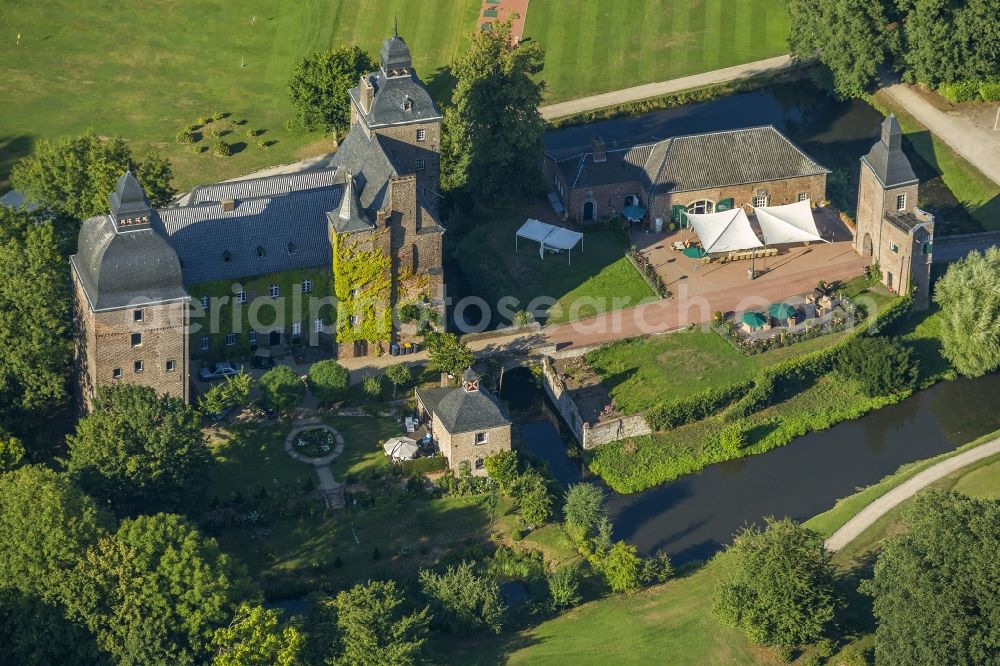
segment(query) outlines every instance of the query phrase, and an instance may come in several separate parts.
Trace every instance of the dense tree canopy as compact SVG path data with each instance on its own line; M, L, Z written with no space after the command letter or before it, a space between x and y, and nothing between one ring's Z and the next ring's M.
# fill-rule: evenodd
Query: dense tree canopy
M451 73L457 80L452 96L452 104L444 110L441 152L442 165L441 184L444 190L466 190L485 200L506 199L532 190L540 184L542 152L541 136L545 126L538 109L542 99L542 85L533 78L542 68L544 56L541 47L534 41L515 42L511 36L511 24L509 20L495 24L492 31L475 33L469 49L451 64Z
M870 397L883 396L913 389L917 378L917 366L912 353L912 349L895 340L882 337L863 337L853 341L841 351L836 360L836 369L846 377L859 381L866 395Z
M609 586L614 592L627 593L637 590L641 585L642 561L638 556L636 546L619 541L612 545L603 558L600 565L602 571Z
M816 641L829 629L834 617L836 601L830 556L820 535L797 524L787 518L780 520L769 518L763 532L754 526L744 529L727 549L728 567L717 585L713 610L725 623L743 630L752 643L765 645L794 646Z
M462 375L463 371L471 366L475 359L474 353L455 333L429 333L425 338L428 355L427 367L435 371L448 373L457 377Z
M994 0L907 0L904 5L909 7L903 23L902 59L911 79L932 85L965 80L979 81L1000 76L1000 4Z
M18 162L11 171L11 181L15 188L25 193L30 201L37 202L64 219L80 220L109 211L108 196L114 189L117 180L130 165L152 204L158 206L167 204L174 191L170 184L172 173L168 162L155 153L148 153L141 161L134 160L127 143L120 138L103 139L89 131L77 137L65 137L57 141L40 140L36 145L34 153Z
M605 493L600 486L590 483L578 483L570 486L565 495L565 502L563 508L564 520L567 531L576 539L581 540L592 535L601 519L607 515L604 505L605 499Z
M265 404L282 413L287 413L298 405L305 393L306 387L298 375L288 365L278 365L264 373L258 383Z
M395 582L390 580L369 582L339 593L334 601L339 641L327 663L346 666L380 666L387 663L396 666L409 666L420 662L421 651L426 640L429 609L425 608L407 613L404 608L404 596L397 590Z
M442 574L422 569L419 574L421 589L432 605L435 623L453 632L468 633L485 630L497 634L501 633L507 610L495 578L478 574L471 563L466 561L456 566L449 566Z
M994 371L1000 366L1000 266L1000 248L992 247L984 254L973 252L963 259L952 263L944 276L935 283L934 299L941 307L941 328L942 354L964 375L975 377Z
M211 666L300 666L305 638L301 631L291 623L281 627L279 611L244 602L239 606L230 625L217 629L212 638L213 657Z
M250 392L253 385L253 376L241 370L238 374L226 378L213 386L199 398L199 409L206 414L218 414L232 407L238 406L243 407L249 403Z
M99 652L94 636L85 627L66 618L64 609L60 604L44 601L38 597L10 589L0 589L0 666L103 666L109 662L107 656Z
M303 59L296 65L289 83L289 93L292 105L296 113L296 120L309 130L322 129L328 132L334 130L342 132L349 128L350 108L348 90L359 85L360 76L373 70L374 66L368 54L357 46L344 46L317 53Z
M309 369L307 379L310 390L322 401L333 401L343 398L350 383L350 376L349 371L333 359L325 359L312 364Z
M68 270L65 258L61 255L52 225L34 220L26 213L0 205L0 350L0 421L11 431L24 433L25 416L37 415L67 398L66 381L72 354Z
M170 664L181 665L203 663L209 654L214 631L229 622L236 605L249 591L240 572L212 539L204 537L182 517L168 513L123 520L117 532L101 539L79 561L71 574L66 602L71 617L78 618L96 635L99 646L121 665Z
M199 424L199 414L176 397L158 396L152 388L126 383L100 389L91 413L79 421L75 434L69 437L69 472L89 492L100 501L111 503L116 511L123 514L181 509L193 506L203 495L211 457Z
M1000 662L1000 562L1000 503L994 500L973 499L956 493L932 490L918 496L905 514L906 533L891 540L882 551L874 568L874 578L862 588L874 597L874 613L878 623L875 642L877 663L889 665L930 664L987 664Z

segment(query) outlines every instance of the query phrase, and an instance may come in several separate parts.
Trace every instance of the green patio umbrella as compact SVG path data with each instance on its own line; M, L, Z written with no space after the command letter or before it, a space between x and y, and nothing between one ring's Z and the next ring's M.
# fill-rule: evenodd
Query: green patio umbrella
M775 303L769 307L768 312L770 316L780 321L784 321L793 318L796 313L796 309L792 306L786 303Z
M628 219L637 220L641 219L647 212L645 208L637 205L627 205L622 210L622 215Z
M761 312L749 311L742 314L741 321L751 328L761 328L766 324L767 319Z
M701 248L692 246L693 247L688 247L683 250L683 254L688 257L694 259L700 259L706 256L707 253Z

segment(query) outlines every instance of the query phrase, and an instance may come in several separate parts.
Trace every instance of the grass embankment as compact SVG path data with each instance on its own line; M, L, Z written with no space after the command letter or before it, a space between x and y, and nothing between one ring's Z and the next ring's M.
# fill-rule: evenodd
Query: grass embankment
M666 80L762 59L786 53L790 19L783 3L778 0L683 0L667 3L656 0L633 0L626 4L613 0L589 0L583 3L570 0L546 0L529 6L524 36L540 43L546 52L546 67L539 77L547 82L546 102L559 101L655 81ZM730 26L743 26L742 30L731 30Z
M1000 187L954 151L942 140L931 133L910 114L884 93L880 92L869 98L869 102L884 114L895 113L909 146L933 172L933 174L917 173L924 181L931 175L939 175L942 182L967 212L971 220L964 219L959 210L947 210L942 212L937 231L939 235L1000 229ZM924 191L929 186L926 182L921 182L921 199L926 200L931 193Z
M305 55L333 46L358 44L377 59L380 42L392 33L393 17L411 48L417 72L439 98L451 84L440 72L462 48L480 10L480 0L424 0L418 3L399 0L304 0L292 3L271 0L199 2L187 1L115 4L112 12L106 3L47 1L6 3L2 12L6 28L0 50L0 154L0 192L15 160L30 151L33 140L79 133L91 127L99 135L119 135L129 140L136 155L154 147L172 161L178 188L248 173L260 168L330 151L333 146L316 133L288 133L283 124L292 114L286 86L294 64ZM174 135L196 118L227 111L232 121L247 120L226 140L234 144L234 156L226 158L193 154L190 146L175 143ZM258 137L274 144L263 150L244 136L248 127L266 130ZM21 33L20 45L15 43L15 33Z
M547 323L557 323L584 318L638 304L656 298L650 288L624 255L624 246L616 235L602 226L585 227L581 245L572 250L571 265L564 254L539 256L537 243L523 239L518 240L515 252L515 232L530 215L531 210L520 207L509 213L478 221L458 244L454 255L475 294L485 299L494 309L503 297L515 297L516 303L510 306L511 312L526 308L533 302L538 305L553 303L547 312Z

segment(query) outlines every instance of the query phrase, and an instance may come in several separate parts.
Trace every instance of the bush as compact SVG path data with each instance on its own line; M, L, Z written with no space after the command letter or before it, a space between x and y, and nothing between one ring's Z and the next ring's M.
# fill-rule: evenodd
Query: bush
M967 81L969 80L943 84L938 88L938 92L949 100L955 103L959 103L973 100L979 97L980 82L976 81Z
M895 340L879 337L869 337L856 340L842 349L837 356L835 366L838 371L846 377L858 381L868 397L885 396L893 393L910 391L915 386L918 374L916 361L912 358L912 349Z
M194 145L191 147L193 154L198 155L205 151L205 147L200 145Z
M213 155L220 157L227 157L232 155L232 148L230 144L220 139L218 139L213 143L212 150Z
M441 574L428 570L421 570L418 576L421 589L433 608L435 621L444 628L455 633L471 633L479 631L488 631L495 634L501 633L507 610L495 579L477 574L471 562L464 561L457 566L450 566Z
M734 458L739 457L743 448L747 445L746 428L742 422L730 423L721 430L719 437L719 446L725 454Z
M419 320L421 312L420 307L415 303L407 303L399 307L399 316L401 321L405 323L412 323Z
M658 551L652 555L643 559L640 576L643 585L651 585L663 583L671 579L674 575L674 568L668 555L662 551Z
M400 467L405 475L412 475L421 474L429 472L441 471L447 468L447 459L439 455L434 456L424 457L401 462Z
M601 569L610 588L614 591L620 593L629 593L638 589L641 585L642 562L637 554L636 547L621 540L613 544L601 563Z
M261 132L261 130L254 128L250 128L246 130L246 138L251 139L257 137Z
M996 81L984 81L980 83L979 90L979 94L984 101L996 101L1000 100L1000 80Z
M606 510L604 504L606 497L605 493L601 487L591 483L578 483L570 486L565 495L565 501L563 509L566 530L576 541L581 541L589 537L595 530L602 517L606 517Z
M279 412L286 413L295 407L301 400L305 392L305 387L299 377L290 367L283 365L278 365L266 372L260 379L258 383L264 402Z
M557 568L555 572L547 576L547 580L552 610L557 611L576 606L582 598L579 592L579 576L575 567L565 565Z
M346 392L350 381L349 371L333 359L325 359L312 364L308 372L307 383L311 392L322 401L328 402L337 400L342 398Z
M646 418L653 430L665 430L699 420L714 413L724 406L746 394L755 385L750 380L724 387L714 388L694 396L655 406L646 413Z
M180 130L175 136L176 143L183 144L190 144L195 142L195 137L194 132L188 129Z
M370 374L363 377L361 385L363 391L369 398L376 399L381 395L381 385L382 375L374 375Z
M269 147L270 146L270 142L265 139L261 138L256 141L256 146L261 149L265 149Z
M518 476L518 456L516 451L502 451L487 457L484 462L489 477L498 484L500 488L506 492L511 490Z

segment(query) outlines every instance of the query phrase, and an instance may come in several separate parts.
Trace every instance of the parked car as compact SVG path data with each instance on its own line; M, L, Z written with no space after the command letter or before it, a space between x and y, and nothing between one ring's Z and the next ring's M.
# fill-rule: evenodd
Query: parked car
M231 363L224 361L222 362L214 363L207 367L202 368L199 374L200 379L207 381L214 380L237 375L238 371Z

